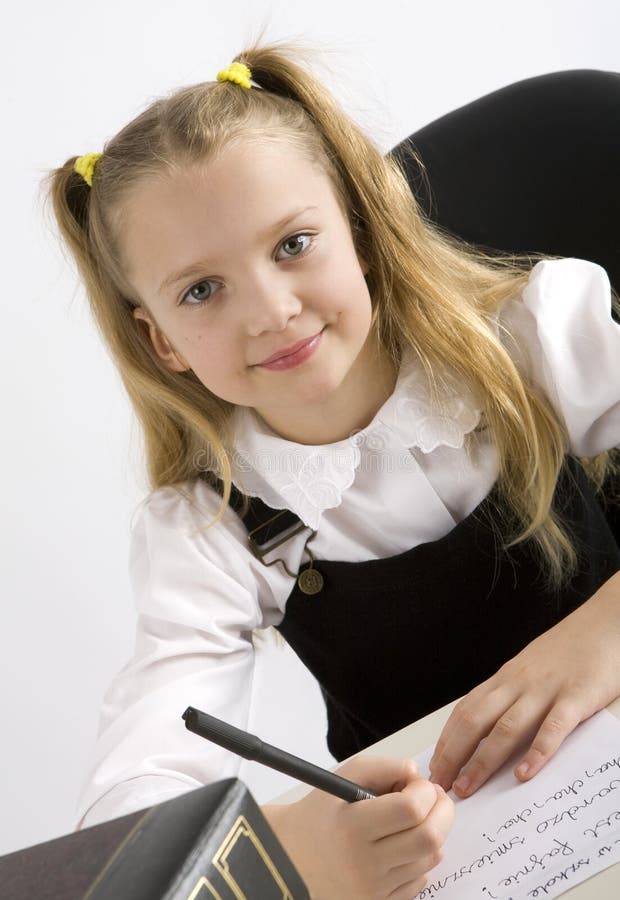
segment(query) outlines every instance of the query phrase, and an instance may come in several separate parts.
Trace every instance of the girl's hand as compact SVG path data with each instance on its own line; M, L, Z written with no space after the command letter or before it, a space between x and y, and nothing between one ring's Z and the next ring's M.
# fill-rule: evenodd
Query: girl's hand
M337 772L380 795L375 799L348 803L316 789L297 802L289 805L264 807L263 811L282 845L291 858L307 885L313 900L341 900L354 897L358 900L411 900L426 884L426 874L442 859L442 846L454 819L454 805L441 788L418 776L416 764L412 761L390 758L360 756L339 767Z
M476 687L456 705L439 738L430 765L430 778L448 790L451 786L461 799L472 795L530 735L534 736L529 748L514 770L517 778L524 782L535 776L578 724L620 695L620 573L616 573L590 600L530 644L489 679Z

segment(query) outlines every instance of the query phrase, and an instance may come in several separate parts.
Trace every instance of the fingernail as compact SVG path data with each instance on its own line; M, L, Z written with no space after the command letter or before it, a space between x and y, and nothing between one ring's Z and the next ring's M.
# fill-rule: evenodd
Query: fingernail
M530 766L527 762L523 762L516 768L516 773L518 777L525 777L530 770Z
M455 781L454 788L463 793L465 793L469 790L471 783L470 778L464 775L462 775Z

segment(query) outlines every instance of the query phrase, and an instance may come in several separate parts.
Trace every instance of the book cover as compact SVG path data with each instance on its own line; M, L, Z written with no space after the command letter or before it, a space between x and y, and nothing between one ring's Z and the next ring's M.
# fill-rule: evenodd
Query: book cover
M260 809L243 783L233 778L211 784L152 807L0 858L0 894L7 900L111 900L284 900L309 900L309 894L302 880L265 820Z

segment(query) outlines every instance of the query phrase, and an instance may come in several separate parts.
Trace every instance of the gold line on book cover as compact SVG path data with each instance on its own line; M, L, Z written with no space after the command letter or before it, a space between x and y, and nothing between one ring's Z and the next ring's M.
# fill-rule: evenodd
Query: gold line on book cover
M236 820L213 857L212 864L221 875L230 888L237 900L249 900L234 877L235 865L235 857L238 853L245 870L247 871L248 859L247 840L264 865L281 895L282 900L294 900L293 896L277 867L245 816L240 815ZM203 875L186 900L199 900L199 893L202 887L208 889L213 897L218 898L218 893Z
M208 895L218 900L224 900L211 883L206 877L202 876L186 900L203 900L202 888L206 888Z

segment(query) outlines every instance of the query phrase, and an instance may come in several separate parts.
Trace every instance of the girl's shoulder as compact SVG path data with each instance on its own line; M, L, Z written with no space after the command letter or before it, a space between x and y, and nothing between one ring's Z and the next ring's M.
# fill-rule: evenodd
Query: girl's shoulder
M230 625L248 630L274 624L281 616L290 588L290 578L280 566L264 567L251 550L246 526L239 515L228 505L221 509L222 499L212 485L200 478L153 490L136 508L131 523L129 566L138 611L165 619L178 618L179 611L192 609L222 615ZM182 606L177 603L180 593L185 598Z
M543 259L533 266L529 279L523 290L523 300L532 308L542 313L547 312L576 311L581 308L583 312L598 311L602 310L609 314L611 307L611 286L606 270L595 262L576 258Z
M133 527L144 518L151 518L162 526L171 529L192 525L200 526L205 520L212 521L219 513L222 499L213 486L204 478L193 479L161 487L150 492L140 502L135 509L133 519Z
M191 579L210 587L225 575L256 598L256 580L252 576L252 556L248 546L247 531L239 516L227 505L219 517L222 499L211 485L199 478L154 490L138 504L131 521L130 566L132 571L141 573L140 582L163 583L183 570L185 580Z
M499 314L499 332L505 348L523 374L543 391L565 424L571 452L581 456L591 456L620 445L620 325L612 318L612 296L609 278L605 270L596 263L574 258L541 260L533 268L529 279L519 296L504 303Z
M533 266L529 278L518 294L501 305L498 316L499 332L510 351L522 362L530 352L548 354L558 348L564 353L569 350L580 355L580 348L575 347L576 338L585 328L595 343L617 340L617 326L612 317L612 294L609 278L604 268L593 262L576 258L543 259Z
M500 310L499 320L507 336L514 334L521 344L539 344L546 353L557 347L580 354L580 348L575 346L578 335L587 331L595 345L617 340L617 326L612 317L612 292L609 278L604 268L591 261L574 258L543 259L533 266L529 279L518 295L504 304Z
M175 535L180 539L184 537L189 539L202 540L208 533L211 546L224 539L228 544L237 542L241 545L245 545L247 532L238 515L227 505L222 509L222 498L211 484L202 478L196 478L157 489L148 494L136 507L132 516L131 527L132 535L141 529L147 528L158 531L171 537Z

